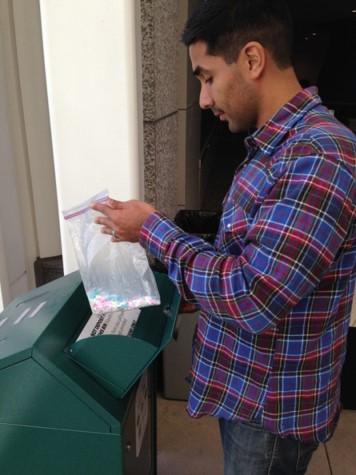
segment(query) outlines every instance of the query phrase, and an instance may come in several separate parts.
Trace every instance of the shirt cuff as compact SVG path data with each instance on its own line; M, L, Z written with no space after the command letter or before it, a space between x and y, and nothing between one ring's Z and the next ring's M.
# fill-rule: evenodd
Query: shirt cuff
M169 219L161 213L156 211L150 215L143 224L140 233L140 243L145 250L160 261L164 263L165 251L170 241L182 234L182 230Z

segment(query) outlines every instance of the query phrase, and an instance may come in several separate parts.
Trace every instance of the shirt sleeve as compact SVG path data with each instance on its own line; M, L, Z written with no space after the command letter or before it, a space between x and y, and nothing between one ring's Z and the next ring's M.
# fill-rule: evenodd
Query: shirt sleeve
M331 265L344 242L353 219L355 194L353 177L345 167L337 161L311 156L292 160L285 172L277 181L257 212L247 230L242 253L237 256L222 253L201 239L187 234L160 213L154 213L146 221L141 231L141 244L167 266L169 276L175 283L184 299L196 301L202 310L226 320L233 320L244 330L255 333L263 332L276 325L280 316L289 311L304 297L310 294L318 285L323 275Z

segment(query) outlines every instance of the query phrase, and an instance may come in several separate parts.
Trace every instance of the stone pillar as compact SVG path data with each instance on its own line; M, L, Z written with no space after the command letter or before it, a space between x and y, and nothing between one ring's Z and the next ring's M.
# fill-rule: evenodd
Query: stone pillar
M145 169L144 176L145 200L151 203L170 217L174 216L179 208L199 208L200 111L198 105L198 83L192 75L186 49L180 42L181 31L189 14L196 5L198 0L141 0L141 34L143 101L144 137L144 155Z
M177 16L178 2L174 0L141 0L142 62L143 107L144 133L144 176L145 200L151 203L157 208L172 218L176 211L176 192L177 146L177 122L178 118L177 99L177 80L176 67L178 36L177 31Z

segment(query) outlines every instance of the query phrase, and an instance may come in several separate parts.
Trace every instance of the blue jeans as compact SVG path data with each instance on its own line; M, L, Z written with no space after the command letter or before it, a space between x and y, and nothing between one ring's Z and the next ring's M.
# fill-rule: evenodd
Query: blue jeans
M305 443L289 437L284 438L266 431L258 423L239 421L230 421L221 419L219 420L224 456L224 475L303 475L306 471L308 464L311 459L313 453L318 446L318 443Z

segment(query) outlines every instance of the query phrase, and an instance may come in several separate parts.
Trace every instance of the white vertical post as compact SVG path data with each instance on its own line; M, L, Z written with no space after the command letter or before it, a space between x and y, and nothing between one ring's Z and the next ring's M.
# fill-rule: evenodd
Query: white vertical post
M0 225L0 313L3 309L11 300L10 295L9 279L8 278L6 258L2 232L1 227L1 222Z
M143 159L142 155L141 94L138 70L137 53L139 42L137 38L137 0L40 0L42 29L56 181L60 213L103 189L108 188L112 196L123 200L143 197L142 176ZM61 216L61 239L65 273L77 268L67 229Z

